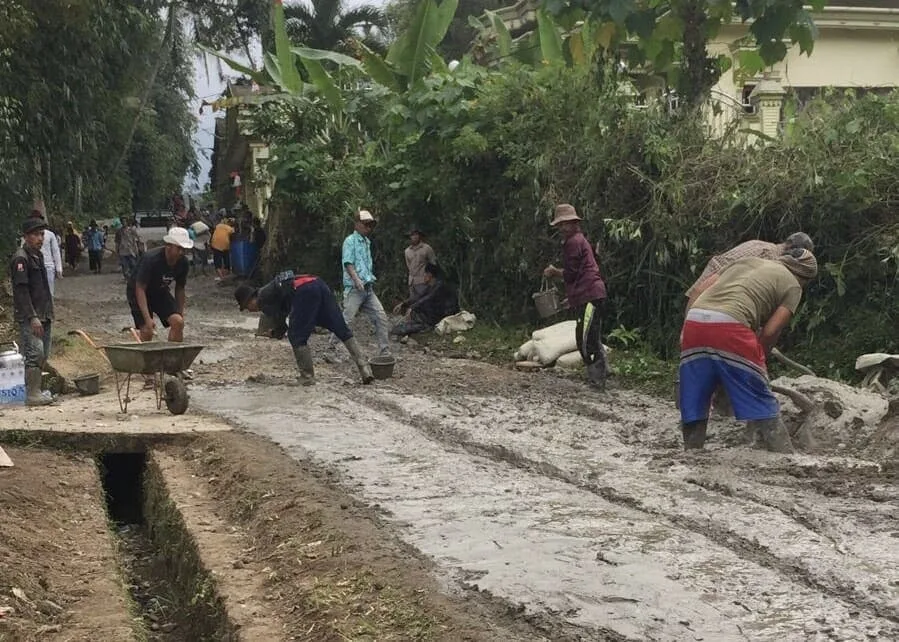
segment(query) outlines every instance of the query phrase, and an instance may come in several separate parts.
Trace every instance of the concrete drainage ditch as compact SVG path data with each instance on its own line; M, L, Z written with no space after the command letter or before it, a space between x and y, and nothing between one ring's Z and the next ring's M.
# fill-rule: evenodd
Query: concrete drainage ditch
M150 640L197 640L208 639L225 640L236 639L236 626L230 620L212 574L202 565L198 548L168 490L160 469L152 452L106 452L96 455L105 494L109 521L115 537L124 578L140 620L143 636Z

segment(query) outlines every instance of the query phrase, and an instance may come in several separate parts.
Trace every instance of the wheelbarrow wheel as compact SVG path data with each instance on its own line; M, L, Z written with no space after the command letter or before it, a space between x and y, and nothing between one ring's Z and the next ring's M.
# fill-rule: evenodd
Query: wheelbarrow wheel
M186 386L179 378L170 377L166 379L164 388L166 405L171 414L176 415L184 414L188 408L189 398Z

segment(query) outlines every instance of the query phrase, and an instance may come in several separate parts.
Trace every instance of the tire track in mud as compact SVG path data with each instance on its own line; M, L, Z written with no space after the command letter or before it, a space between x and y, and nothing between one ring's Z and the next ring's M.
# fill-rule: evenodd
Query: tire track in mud
M726 528L688 516L672 514L647 505L639 498L621 492L610 486L597 484L572 472L567 471L552 463L531 457L502 444L481 442L473 438L469 430L447 425L438 420L430 420L409 412L397 402L367 391L355 391L352 398L414 428L426 437L443 445L462 449L469 454L508 464L520 469L569 484L581 490L587 491L611 503L636 510L658 519L669 525L700 535L747 561L771 570L814 591L851 604L858 611L899 624L899 610L874 599L850 585L847 581L829 573L822 578L801 565L780 558L766 546ZM828 539L827 535L785 512L784 515L805 529ZM766 507L783 512L779 506ZM756 504L756 499L742 498ZM614 418L616 413L607 413Z

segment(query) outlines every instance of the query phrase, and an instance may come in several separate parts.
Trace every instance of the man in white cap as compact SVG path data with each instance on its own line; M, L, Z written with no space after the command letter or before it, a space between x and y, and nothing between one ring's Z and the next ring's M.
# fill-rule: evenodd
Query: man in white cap
M135 324L139 330L142 342L152 340L155 328L154 315L158 316L164 327L169 328L168 341L183 342L184 320L184 311L186 299L185 289L189 268L189 263L184 252L194 247L186 228L172 227L163 239L165 245L145 252L128 281L126 295ZM175 285L174 297L170 288L173 281Z
M359 210L354 217L354 232L344 239L342 250L343 282L344 290L343 313L347 325L351 324L360 310L368 316L374 327L381 355L390 355L388 319L383 306L373 289L376 279L373 269L370 235L377 221L368 210ZM336 345L336 338L333 334L330 341L332 346Z

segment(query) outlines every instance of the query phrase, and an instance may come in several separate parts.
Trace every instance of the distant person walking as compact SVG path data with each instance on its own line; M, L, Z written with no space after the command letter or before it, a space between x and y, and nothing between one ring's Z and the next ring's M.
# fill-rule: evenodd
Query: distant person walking
M191 232L193 236L194 245L193 252L192 271L194 275L199 271L202 275L206 276L206 270L208 263L209 244L211 240L211 232L209 227L204 221L196 221L191 226Z
M437 265L436 254L431 246L423 240L424 236L419 226L413 226L409 232L410 243L404 252L408 275L409 299L413 300L419 298L429 287L429 280L426 273L426 265Z
M230 273L231 267L230 254L231 238L235 231L234 227L231 224L231 219L224 219L215 226L210 243L212 249L214 266L218 275L216 280L220 281L227 277Z
M104 246L104 233L98 226L96 220L91 220L89 225L83 234L84 243L87 248L89 257L89 269L96 274L100 274L102 267L102 262Z
M74 225L70 220L67 225L64 239L65 255L66 264L68 264L73 272L77 269L77 266L80 259L82 248L82 238L75 232Z
M143 242L140 237L139 232L132 217L126 216L116 233L115 242L117 252L123 275L126 281L130 278L136 267L140 257L143 253Z

